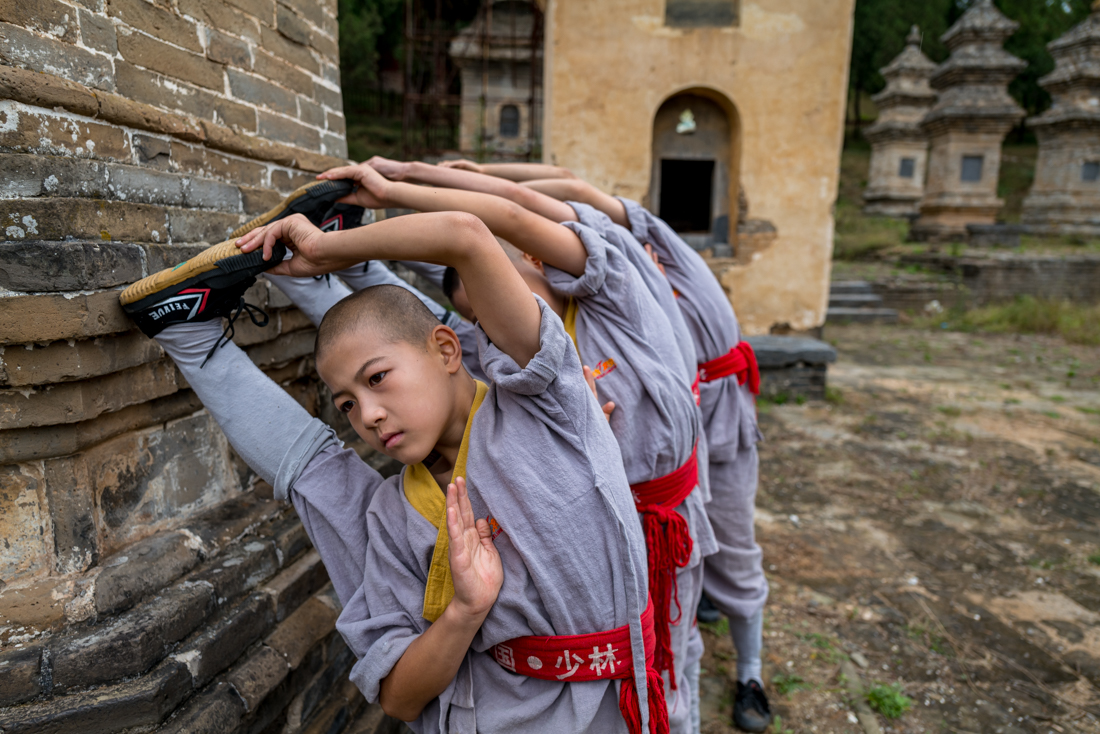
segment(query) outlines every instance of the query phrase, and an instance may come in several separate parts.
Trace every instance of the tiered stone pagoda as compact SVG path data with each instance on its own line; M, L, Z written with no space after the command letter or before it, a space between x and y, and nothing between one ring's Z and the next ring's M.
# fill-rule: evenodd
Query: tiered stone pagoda
M1034 184L1023 204L1023 222L1033 231L1048 234L1100 234L1100 1L1093 3L1093 12L1087 19L1047 46L1056 62L1055 71L1040 80L1040 84L1052 94L1053 106L1042 114L1029 120L1028 124L1036 132L1039 148Z
M916 216L924 188L928 141L919 123L936 100L936 94L928 84L937 66L920 51L921 33L915 24L908 37L905 49L881 72L888 82L885 89L873 97L879 109L879 119L863 133L872 146L869 183L863 195L864 213L900 217Z
M990 0L977 0L941 38L951 52L951 56L937 68L931 79L931 87L939 92L937 102L920 123L930 142L927 182L920 206L920 216L911 229L911 238L923 241L944 241L965 239L967 224L993 224L1003 202L996 194L1003 138L1026 113L1008 94L1007 85L1027 64L1005 51L1001 45L1020 25L999 12Z

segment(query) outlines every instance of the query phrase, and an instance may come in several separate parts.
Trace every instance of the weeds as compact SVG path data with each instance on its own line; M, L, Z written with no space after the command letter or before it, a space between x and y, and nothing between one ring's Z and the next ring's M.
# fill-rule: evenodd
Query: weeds
M1094 553L1087 558L1089 562L1095 565L1100 565L1100 553Z
M935 410L945 415L951 417L959 417L962 413L961 409L956 406L937 406Z
M840 405L844 402L842 390L836 388L827 386L825 392L825 400L829 403L835 405ZM1099 413L1100 411L1095 411Z
M1049 334L1062 336L1067 342L1088 345L1100 345L1100 305L1088 305L1056 300L1040 299L1030 296L1019 296L1012 303L982 307L969 310L958 307L951 309L946 315L918 316L915 322L927 328L945 328L965 332L1017 333L1028 334Z
M896 683L891 685L876 685L867 692L866 697L868 704L876 711L888 719L897 719L910 710L913 700L902 694L900 684Z
M781 716L777 714L773 719L773 731L777 734L794 734L794 729L785 728Z
M789 674L779 674L772 677L772 685L779 694L783 696L787 696L798 690L806 689L810 687L802 677L796 674L793 673Z

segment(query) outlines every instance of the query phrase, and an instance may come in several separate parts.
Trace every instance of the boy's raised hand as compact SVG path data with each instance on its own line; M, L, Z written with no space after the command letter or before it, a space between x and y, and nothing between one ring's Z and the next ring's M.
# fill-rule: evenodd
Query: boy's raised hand
M469 499L464 478L458 476L454 483L449 484L447 490L446 510L449 541L449 559L455 592L451 605L459 605L457 609L472 617L484 617L495 602L503 582L503 567L498 553L493 543L490 527L486 519L475 519Z
M271 274L301 277L324 274L341 268L339 263L327 253L321 245L323 233L302 214L296 214L253 230L237 240L237 244L244 254L263 247L263 260L270 260L275 243L281 240L294 255L270 270Z
M356 165L336 167L317 175L316 179L329 180L350 179L358 184L357 189L352 193L338 200L339 203L353 204L370 209L384 208L391 204L389 193L390 181L367 163L361 163Z

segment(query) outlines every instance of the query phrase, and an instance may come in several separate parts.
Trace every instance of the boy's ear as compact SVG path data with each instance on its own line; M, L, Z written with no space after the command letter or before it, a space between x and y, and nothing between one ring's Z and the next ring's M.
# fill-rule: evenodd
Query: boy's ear
M440 356L447 371L452 374L462 368L462 350L460 341L454 331L448 327L441 324L433 328L428 338L429 344Z

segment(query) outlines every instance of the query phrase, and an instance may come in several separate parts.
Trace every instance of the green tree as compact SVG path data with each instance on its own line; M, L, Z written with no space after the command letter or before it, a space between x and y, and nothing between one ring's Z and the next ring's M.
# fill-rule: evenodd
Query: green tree
M377 85L380 53L386 51L394 54L399 47L403 24L404 0L339 0L338 9L341 81L345 94Z

